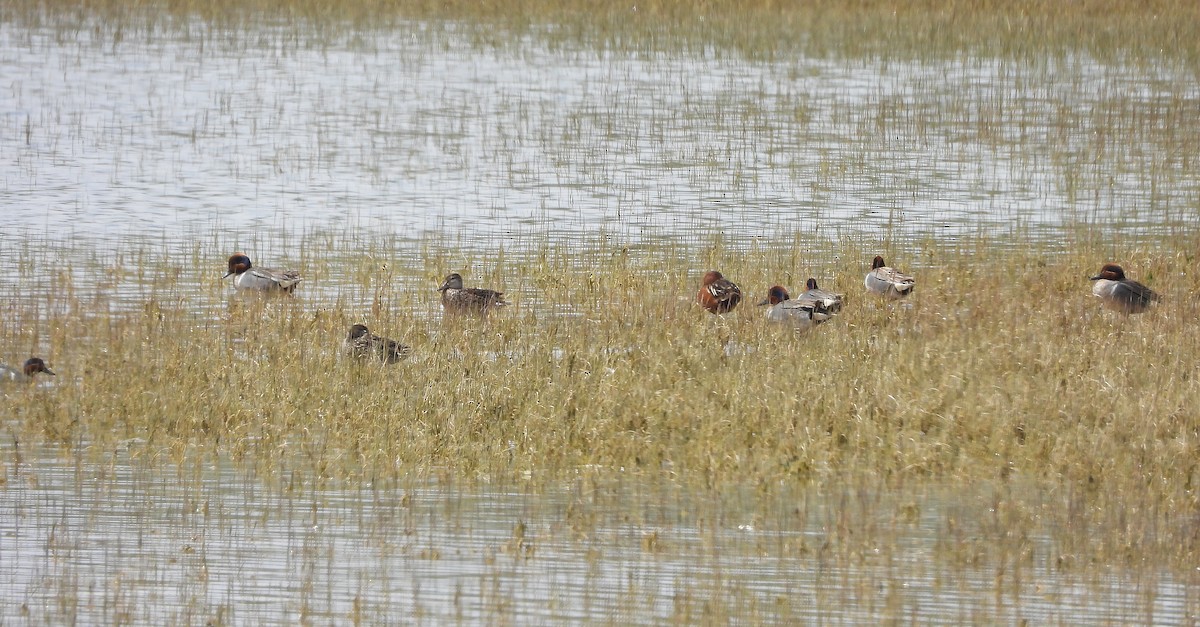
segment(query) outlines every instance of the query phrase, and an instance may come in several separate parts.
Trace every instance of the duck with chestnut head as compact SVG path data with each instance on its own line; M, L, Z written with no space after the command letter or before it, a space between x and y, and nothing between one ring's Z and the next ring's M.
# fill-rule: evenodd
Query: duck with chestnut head
M1137 281L1127 278L1122 267L1116 264L1110 263L1103 266L1098 274L1091 277L1093 295L1101 299L1104 307L1126 314L1136 314L1145 312L1155 302L1161 300L1161 296L1150 288Z
M228 258L228 271L222 278L234 277L234 285L237 290L242 291L279 292L292 293L301 280L299 272L292 270L285 271L253 265L250 259L246 254L238 252Z
M832 318L841 306L840 298L832 302L822 297L815 297L808 291L793 299L782 285L774 285L768 291L767 298L760 302L759 306L769 306L766 315L767 321L790 325L798 331L806 331Z
M57 375L48 367L43 359L36 357L29 357L20 369L14 368L0 363L0 382L20 382L25 383L32 382L36 374L41 373L51 376Z
M702 279L701 286L697 295L697 300L702 307L713 314L722 314L731 311L740 303L742 296L740 288L735 284L727 279L718 271L713 270L706 273Z

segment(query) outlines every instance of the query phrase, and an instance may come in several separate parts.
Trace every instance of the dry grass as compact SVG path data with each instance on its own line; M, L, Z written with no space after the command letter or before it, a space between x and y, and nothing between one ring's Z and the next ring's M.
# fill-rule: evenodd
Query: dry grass
M950 490L945 500L994 492L994 502L947 516L934 558L952 570L997 565L996 595L1030 567L1103 579L1112 563L1171 570L1191 582L1200 559L1200 424L1196 369L1196 238L1188 193L1197 139L1192 93L1184 86L1147 101L1116 94L1084 112L1065 103L1049 116L1058 136L1029 139L1020 120L1046 116L1040 107L980 106L949 96L944 108L892 101L812 119L802 108L754 104L751 125L722 104L700 112L710 132L789 148L810 142L807 132L870 138L861 149L882 154L958 123L979 146L1007 149L1028 170L1050 169L1068 195L1102 193L1117 175L1140 176L1150 202L1123 212L1130 225L1155 224L1158 231L1133 244L1088 233L1026 245L1000 239L885 244L819 239L796 233L790 241L681 243L669 241L634 247L526 242L502 253L461 250L449 243L313 233L284 235L276 247L295 256L262 262L299 268L307 276L297 299L243 300L220 280L227 233L200 236L182 248L136 241L112 249L88 242L27 241L0 282L0 355L8 362L43 355L61 375L42 387L6 387L0 417L16 442L48 441L97 459L133 457L142 468L174 468L195 478L207 462L232 456L290 495L294 486L403 484L428 475L479 482L515 480L532 492L568 480L601 484L630 477L692 493L799 494L811 485L867 486L839 503L823 528L835 559L858 565L866 554L896 555L899 542L878 519L916 520L920 503L883 503L861 495ZM156 28L179 28L216 43L284 36L288 30L237 28L262 22L296 24L297 46L417 18L472 32L479 46L522 46L522 36L649 53L667 50L767 59L798 54L925 61L971 55L1018 58L1049 67L1061 56L1185 66L1197 60L1197 7L1191 3L1042 2L972 3L673 3L601 4L586 2L300 2L5 4L0 19L97 30L97 41L156 37ZM809 275L849 297L842 317L802 338L766 324L755 303L774 282L797 289ZM1085 277L1112 260L1166 296L1154 312L1130 319L1099 310ZM442 319L433 290L448 271L464 271L469 283L507 291L515 306L489 319ZM347 327L358 322L413 346L413 356L394 367L353 363L337 352ZM918 276L917 294L905 304L887 304L865 296L860 282L869 258L879 252ZM747 303L727 317L708 316L691 302L701 273L717 267L749 292ZM530 131L559 162L588 163L599 149L591 135ZM879 157L850 151L818 168L796 167L796 178L831 187ZM696 622L722 583L705 580L677 599L681 621ZM670 538L651 531L640 538L646 553L672 552ZM782 495L767 524L793 519L798 507ZM567 519L611 511L623 522L628 509L573 506ZM825 549L800 542L768 550L801 555ZM1029 536L1051 534L1052 554ZM605 522L581 521L581 537ZM791 116L795 135L774 129ZM523 548L523 522L511 548Z
M894 0L852 2L700 1L593 2L582 0L509 0L498 2L403 0L356 0L344 3L321 0L220 0L215 2L96 0L83 5L52 0L20 0L0 10L0 18L31 23L56 23L66 28L111 29L118 38L125 28L147 35L159 28L181 28L197 34L195 17L218 28L215 37L232 37L228 28L265 23L298 25L302 39L314 41L358 29L394 28L410 20L441 22L458 31L471 30L481 45L508 46L527 34L553 41L594 44L605 48L651 52L684 48L718 53L732 51L759 59L800 52L818 56L864 56L911 59L953 58L963 54L1028 58L1086 53L1101 59L1175 58L1193 61L1198 58L1200 6L1180 0L1131 3L1114 0L1090 0L1066 3L1049 0L962 2L898 2Z
M878 302L864 295L860 280L871 252L852 243L807 242L797 235L796 245L733 251L714 246L635 252L617 248L570 253L552 248L490 266L468 257L468 283L506 289L516 306L488 320L441 318L433 290L450 254L443 250L416 272L395 272L404 265L371 253L328 266L308 265L301 297L262 300L235 297L192 257L142 249L136 258L159 271L141 275L102 268L41 268L59 278L42 297L11 300L2 329L5 345L43 350L60 375L53 386L9 392L19 437L90 443L96 453L128 445L136 454L174 461L221 452L266 466L264 476L365 479L441 472L467 478L530 476L541 482L582 474L634 473L708 485L822 481L833 477L869 476L889 482L1026 480L1082 486L1100 502L1147 509L1160 524L1150 544L1169 541L1195 557L1196 482L1200 480L1200 389L1195 380L1197 303L1192 238L1134 250L1079 241L1064 254L977 241L951 247L929 243L919 255L893 260L917 273L918 291L906 306ZM768 326L752 304L721 318L702 312L691 300L700 273L716 266L758 298L772 282L798 287L809 274L849 296L842 317L802 337ZM1085 276L1110 259L1166 295L1158 310L1132 319L1099 310ZM414 357L394 367L354 364L337 353L347 326L357 321L414 346ZM324 259L322 244L344 246L346 242L315 237L301 248ZM47 261L87 256L47 246ZM68 276L108 276L102 291Z

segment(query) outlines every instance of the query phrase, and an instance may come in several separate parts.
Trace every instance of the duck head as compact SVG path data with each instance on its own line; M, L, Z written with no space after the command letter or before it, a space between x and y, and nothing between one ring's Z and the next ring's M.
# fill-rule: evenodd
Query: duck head
M57 376L45 363L41 358L31 357L23 364L23 371L26 376L31 377L38 372L42 372L52 376Z
M239 252L229 257L228 262L228 273L221 278L227 278L232 275L244 273L249 270L252 266L250 258L243 253Z
M1090 280L1099 280L1103 279L1115 281L1121 281L1125 279L1125 275L1123 270L1118 264L1105 264L1097 275L1090 277Z
M452 273L446 277L442 285L437 291L442 292L448 289L463 289L463 281L461 276L457 273Z
M766 299L759 303L759 306L774 305L789 300L790 296L786 289L783 286L777 285L771 287L768 291Z

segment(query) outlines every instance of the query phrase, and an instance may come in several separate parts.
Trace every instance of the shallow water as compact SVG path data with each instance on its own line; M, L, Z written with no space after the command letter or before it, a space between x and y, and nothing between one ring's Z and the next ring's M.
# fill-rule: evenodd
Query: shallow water
M447 26L416 25L310 43L286 27L236 35L198 24L119 38L103 26L71 31L0 24L1 134L8 158L0 162L2 232L70 237L150 235L187 240L189 233L229 230L245 244L284 231L345 228L387 232L415 240L430 233L483 246L549 236L569 240L603 230L625 242L685 239L720 231L736 246L753 238L797 231L899 241L986 231L1054 234L1057 227L1082 221L1131 234L1196 226L1196 164L1183 156L1193 150L1199 89L1193 68L1172 64L1104 65L1080 57L1030 63L976 58L929 62L794 58L762 63L727 55L648 55L544 45L535 40L498 48L479 46Z
M1185 624L1200 608L1195 589L1165 574L1117 567L1076 571L1056 564L1062 554L1047 535L1029 538L1028 556L964 552L953 546L1004 541L970 519L986 520L997 505L1059 506L1049 494L983 486L971 495L940 489L881 493L867 486L707 493L619 477L599 482L584 480L549 491L527 491L519 485L469 488L436 481L359 488L315 487L293 477L257 477L223 460L194 473L148 468L118 451L104 464L82 461L69 453L23 449L20 457L11 443L5 447L9 457L0 508L0 591L11 600L0 611L6 622L109 624L394 622L553 623L589 621L631 623L733 621L776 622L1014 622L1092 624Z
M0 23L0 146L0 293L8 303L22 297L38 320L4 319L4 332L66 312L136 310L152 299L185 302L200 324L237 303L216 277L234 247L291 264L306 254L291 247L301 234L333 233L347 243L392 237L386 261L421 258L423 243L519 255L549 241L567 246L600 237L647 248L722 236L731 248L793 231L885 243L892 249L979 232L1055 238L1082 226L1124 239L1197 228L1197 75L1191 67L1140 62L1112 66L1077 57L1035 63L973 58L926 62L790 57L762 63L728 55L648 55L545 45L482 47L448 27L417 25L311 44L284 28L225 36L205 25L115 37L103 27L70 32ZM619 476L539 489L413 479L412 485L313 486L304 479L263 477L225 459L188 472L115 452L107 465L6 438L0 502L0 598L0 622L163 623L427 622L875 622L1194 623L1200 609L1195 585L1150 566L1136 571L1111 564L1065 565L1053 514L1065 508L1059 496L976 485L907 491L868 486L733 488L718 495ZM998 501L1048 514L1021 557L1004 554L1005 539L985 525ZM298 307L369 304L370 290L329 270L306 285ZM58 239L78 258L48 261L26 245ZM406 275L418 305L436 316L434 288Z

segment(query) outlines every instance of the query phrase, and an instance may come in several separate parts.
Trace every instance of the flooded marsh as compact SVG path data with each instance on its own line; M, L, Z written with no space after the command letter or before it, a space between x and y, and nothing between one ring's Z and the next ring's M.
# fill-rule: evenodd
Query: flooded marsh
M358 240L368 267L300 265L314 287L336 269L345 283L268 299L236 295L215 269L146 246L116 253L163 270L115 275L108 299L43 296L5 311L7 343L43 347L59 377L6 392L8 542L52 546L73 529L86 537L40 558L63 570L44 599L19 561L5 575L19 595L43 599L38 616L123 617L122 594L163 601L135 607L138 622L194 622L193 609L219 621L357 620L370 623L419 607L428 621L560 620L661 621L943 619L1064 619L1084 613L1100 621L1183 620L1195 612L1196 505L1194 335L1189 327L1199 303L1186 292L1196 275L1184 266L1194 239L1123 252L1167 299L1139 318L1104 311L1090 294L1085 264L1099 249L1015 251L977 239L969 252L928 247L917 273L919 290L905 302L871 301L860 287L865 264L800 265L780 251L712 248L652 252L540 250L467 275L507 291L514 304L485 319L440 314L434 289L447 252L430 253L428 267L396 269L388 284L370 260L396 243ZM839 317L803 336L768 325L752 303L716 317L694 304L695 269L714 259L747 289L810 274L851 297ZM358 363L340 352L347 327L359 322L408 344L413 351L398 364ZM108 572L141 584L84 608L58 596ZM80 555L91 543L147 546L146 534L165 539L126 561ZM59 293L91 292L64 281L76 272L53 263L80 253L42 241ZM979 251L1025 279L1001 281L973 259ZM809 242L805 249L866 259L849 244ZM280 579L293 588L265 605L254 601ZM212 562L184 559L213 534ZM304 244L320 258L335 238ZM1036 285L1045 298L1032 303L1020 297ZM237 590L212 599L215 581ZM243 570L215 574L229 560ZM281 547L255 538L290 538Z
M70 29L4 22L0 32L5 77L3 133L11 149L0 206L11 229L114 235L157 232L171 238L219 227L247 236L261 231L355 224L405 235L446 234L487 250L513 234L584 239L600 228L624 241L650 242L716 230L745 239L801 230L903 241L988 230L1030 229L1036 234L1086 222L1124 233L1190 228L1195 219L1194 155L1200 153L1194 63L1185 58L1099 60L1085 53L1028 58L1007 56L899 57L781 54L763 62L728 53L557 46L532 35L489 46L455 23L400 23L393 29L344 31L332 41L299 25L227 29L177 18L137 38L99 17Z
M987 484L969 495L937 488L879 490L871 483L814 490L783 488L764 494L736 490L710 494L618 476L601 482L577 480L546 490L437 481L369 484L353 487L263 489L263 477L238 472L226 461L208 465L195 478L146 469L119 454L103 465L78 467L29 455L21 480L8 483L0 517L19 523L6 531L0 581L12 603L6 615L36 622L135 623L446 623L613 622L627 623L798 622L998 622L1181 623L1196 606L1195 587L1169 576L1077 564L1077 551L1046 535L1034 520L1058 512L1079 496Z
M1200 614L1200 388L1197 383L1200 109L1194 11L1187 3L983 3L969 15L928 5L639 4L636 8L527 1L505 4L217 4L211 6L14 4L0 9L0 145L0 361L13 366L37 354L56 372L0 390L0 622L37 624L1019 623L1194 624ZM776 283L798 294L810 276L846 299L834 318L802 335L769 323L758 303ZM1163 298L1133 317L1102 309L1088 278L1112 261ZM295 296L237 293L225 264L239 250L260 266L300 272ZM445 314L436 289L453 272L468 286L501 290L509 305L486 316ZM352 359L341 344L354 323L411 347L394 365ZM868 295L862 282L876 254L915 276L913 295L895 302ZM743 300L731 313L711 316L695 302L702 275L715 268L742 287Z

